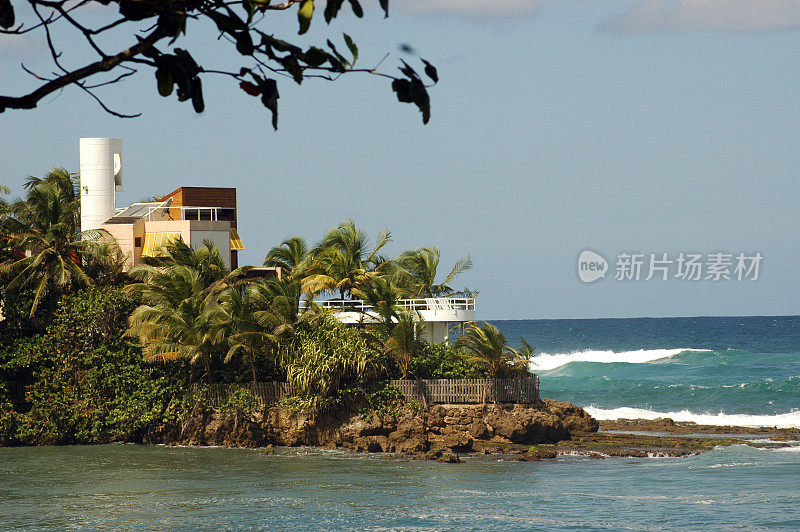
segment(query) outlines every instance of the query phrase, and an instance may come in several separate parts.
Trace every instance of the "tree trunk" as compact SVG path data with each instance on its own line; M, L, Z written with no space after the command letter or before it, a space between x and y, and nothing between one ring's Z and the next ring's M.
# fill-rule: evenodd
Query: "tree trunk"
M206 359L205 364L209 384L212 384L213 382L211 370L209 361L207 360Z

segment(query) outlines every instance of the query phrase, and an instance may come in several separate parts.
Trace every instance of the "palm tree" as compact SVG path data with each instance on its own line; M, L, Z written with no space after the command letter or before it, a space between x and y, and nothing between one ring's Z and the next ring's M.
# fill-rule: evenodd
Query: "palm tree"
M11 247L28 250L28 256L22 258L6 260L0 267L0 275L7 275L11 278L6 288L10 291L18 288L31 288L34 292L30 313L32 318L43 299L49 296L55 296L75 286L93 283L83 268L89 251L79 232L79 200L74 175L62 168L53 168L44 178L30 177L24 186L27 190L26 198L6 207L7 213L3 222L3 232L8 235Z
M228 288L219 295L218 304L221 311L219 326L227 340L229 348L224 359L225 364L230 362L234 356L241 355L251 368L253 384L257 383L257 366L259 358L271 352L274 360L274 352L279 342L279 338L284 330L280 317L273 312L271 306L272 294L264 283L254 282L242 288Z
M378 252L392 239L390 233L387 229L380 230L376 245L370 250L367 236L363 230L357 228L352 220L347 220L329 231L312 251L313 263L308 274L303 281L303 290L312 293L327 291L338 291L342 299L350 295L353 289L362 287L371 283L381 273L380 269L386 261Z
M120 250L115 238L111 235L104 232L101 239L94 241L86 239L85 244L87 250L84 272L98 285L103 286L120 286L126 284L129 279L125 271L125 259Z
M353 289L352 294L361 299L374 310L382 330L388 337L398 320L400 310L399 303L402 297L402 291L387 278L377 276L372 279L371 283Z
M502 332L493 324L485 322L480 326L475 323L470 324L466 332L455 342L467 351L464 357L467 361L485 366L491 378L496 378L503 370L512 369L520 370L527 367L528 360L521 356L518 351L508 346Z
M535 349L536 348L526 341L524 337L520 337L520 348L517 353L524 359L529 361L533 356Z
M426 345L422 337L424 332L425 324L421 317L411 312L401 312L395 325L388 339L384 344L386 352L396 361L401 371L403 379L407 379L410 361L419 356Z
M457 261L447 276L440 283L435 282L440 259L440 250L435 247L422 247L418 249L403 252L396 260L397 266L395 274L399 284L405 288L412 297L424 298L443 297L456 291L448 285L454 278L472 267L472 262L468 254Z
M206 304L206 286L199 271L186 265L175 265L159 268L148 265L139 265L131 271L131 275L142 281L128 286L126 290L139 296L143 303L130 315L127 335L137 337L142 345L145 359L149 361L172 361L187 358L191 364L204 363L210 380L211 376L210 363L214 354L222 344L222 338L218 323L226 317L218 306Z
M207 287L226 278L230 274L220 253L211 240L204 240L201 246L196 249L185 243L181 237L178 240L170 243L161 248L162 255L157 257L145 257L145 263L154 266L166 267L179 265L191 268L198 272L202 284Z
M303 274L309 265L310 258L310 254L308 246L305 240L300 237L292 237L285 240L278 246L271 248L268 252L262 265L270 267L280 267L282 271L282 277L290 277L302 279Z

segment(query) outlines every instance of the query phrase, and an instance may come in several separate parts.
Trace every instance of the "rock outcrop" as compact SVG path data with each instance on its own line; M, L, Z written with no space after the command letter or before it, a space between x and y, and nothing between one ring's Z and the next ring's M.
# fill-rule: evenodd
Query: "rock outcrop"
M571 434L597 431L598 423L582 409L570 403L546 400L536 405L511 404L433 405L425 412L405 406L390 414L344 412L336 415L313 415L271 407L258 412L225 414L219 412L199 414L187 420L179 427L163 427L161 431L147 436L146 441L172 444L262 447L270 445L339 447L364 452L387 452L411 454L424 458L446 461L452 453L465 453L482 448L484 444L527 444L554 443L571 438ZM444 455L438 450L447 450Z

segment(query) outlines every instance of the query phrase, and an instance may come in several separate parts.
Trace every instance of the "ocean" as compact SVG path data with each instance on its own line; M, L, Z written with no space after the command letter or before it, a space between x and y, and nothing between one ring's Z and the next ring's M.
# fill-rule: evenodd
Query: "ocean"
M512 345L518 344L521 336L537 348L530 368L540 376L542 396L570 401L585 408L597 419L670 417L676 421L692 421L703 424L757 426L800 427L800 316L785 317L720 317L566 320L511 320L495 322Z
M490 456L468 458L460 465L392 459L384 456L315 449L280 449L272 456L254 450L124 445L47 448L0 448L0 529L234 529L483 530L666 529L800 529L800 441L789 448L767 450L737 444L687 458L610 458L599 460L574 455L543 462L504 462ZM599 418L662 417L720 424L800 426L800 317L749 317L594 320L525 320L496 322L513 344L521 335L538 348L531 364L540 376L543 396L575 402Z

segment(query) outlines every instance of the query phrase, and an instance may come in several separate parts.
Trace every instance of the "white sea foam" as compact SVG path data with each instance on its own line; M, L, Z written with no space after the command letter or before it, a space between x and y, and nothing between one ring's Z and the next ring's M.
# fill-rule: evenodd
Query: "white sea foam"
M800 428L800 410L795 410L787 413L775 415L756 415L716 413L718 414L704 413L700 414L685 410L674 412L661 412L645 409L624 407L612 409L603 409L590 406L584 408L590 415L599 420L632 419L646 419L669 418L677 422L693 422L705 425L756 427Z
M572 353L554 354L542 353L531 358L530 363L531 371L549 371L573 362L622 363L641 364L672 357L685 351L704 352L712 351L707 349L675 348L677 349L662 349L642 350L618 352L598 350L577 351Z
M800 453L800 446L791 446L787 447L784 447L772 449L779 452L783 452Z

